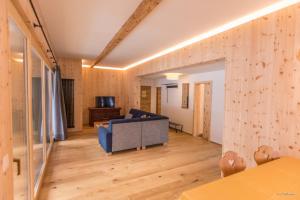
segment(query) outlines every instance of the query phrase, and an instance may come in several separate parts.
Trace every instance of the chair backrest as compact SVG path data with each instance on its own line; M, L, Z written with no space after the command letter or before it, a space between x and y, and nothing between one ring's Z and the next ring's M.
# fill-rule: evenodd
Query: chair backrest
M265 145L261 145L263 146L258 147L257 151L255 151L254 156L255 162L256 160L257 165L260 165L276 159L280 158L279 154L276 150L275 152L272 147Z
M246 165L243 159L244 158L239 157L237 153L232 151L227 151L221 159L219 163L219 165L224 177L240 172L246 169Z

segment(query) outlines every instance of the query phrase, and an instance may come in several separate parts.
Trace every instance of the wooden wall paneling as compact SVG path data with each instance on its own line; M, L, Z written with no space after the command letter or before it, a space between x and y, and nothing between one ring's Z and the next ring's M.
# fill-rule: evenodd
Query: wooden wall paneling
M182 83L182 103L181 108L183 108L188 109L189 107L189 83Z
M89 121L88 119L89 115L88 111L88 107L95 107L95 96L115 96L116 100L116 105L122 108L121 113L124 114L125 112L125 107L124 107L126 99L129 99L125 95L124 86L125 82L124 81L124 76L123 71L111 70L106 70L87 68L82 68L82 85L83 95L82 99L83 125L87 125Z
M277 149L283 154L288 154L287 150L283 144L287 143L287 138L282 138L282 136L287 137L287 129L289 118L288 110L289 98L289 87L289 75L291 67L287 62L288 61L286 56L288 52L292 48L287 46L288 45L287 40L288 40L287 33L287 9L278 13L276 23L276 34L274 52L274 69L272 74L274 78L273 82L272 99L272 110L274 111L273 115L275 115L274 122L274 133L273 137L278 143ZM294 124L289 124L292 126Z
M156 87L156 114L159 114L160 116L161 112L161 97L162 99L161 94L161 89L163 88L159 87Z
M297 84L297 80L299 79L299 75L298 71L299 65L297 66L296 52L296 48L290 48L295 44L296 47L296 39L295 35L297 26L296 15L295 10L289 9L284 17L286 25L285 35L289 36L285 39L285 46L286 50L282 52L283 54L283 61L285 66L286 64L285 71L286 83L285 87L286 99L285 98L286 106L285 118L286 122L284 128L284 134L280 135L279 140L285 142L280 145L281 152L284 152L284 154L288 154L292 156L296 156L300 151L297 140L300 137L297 137L297 133L300 130L298 125L299 119L300 114L297 108L298 104L296 103L300 100L298 95L297 95L299 87ZM295 123L289 123L293 121ZM285 136L289 135L289 137Z
M141 100L140 98L140 109L147 112L151 112L151 86L141 86L140 91L141 95L140 93Z
M257 146L266 143L279 150L282 154L300 157L300 144L294 142L300 137L300 128L297 121L300 116L298 87L300 78L299 65L299 46L300 36L299 32L300 16L300 4L296 4L225 32L153 60L131 69L126 72L126 80L132 80L130 84L126 84L129 107L139 107L139 94L134 90L140 86L137 77L148 74L170 69L192 65L225 58L225 122L223 140L223 151L232 150L236 151L245 158L248 166L254 166L253 153Z
M300 64L300 37L298 37L300 34L300 4L295 12L295 19L294 17L295 23L295 32L294 37L295 42L294 49L294 55L295 57L293 65L294 67L295 84L294 88L295 92L300 90L300 79L296 78L300 76L300 72L299 68ZM289 131L293 131L294 135L294 142L296 141L300 141L300 131L297 130L300 130L300 124L298 123L300 119L300 114L297 112L300 108L300 93L298 92L293 93L295 94L294 100L293 102L295 106L295 118L294 118L292 123L295 124L294 129ZM293 147L294 149L294 154L297 155L297 150L300 151L300 147L298 150L297 147Z
M209 82L204 84L204 104L204 108L203 125L203 138L209 140L210 140L211 130L211 119L212 105L211 107L212 101L212 82Z
M194 83L194 95L193 120L193 136L200 136L203 132L203 108L203 100L204 94L203 96L204 90L203 84L196 83L195 85Z
M81 131L83 122L82 121L82 115L83 97L83 93L82 68L82 64L81 59L77 59L59 58L58 60L59 66L60 64L62 78L69 79L74 79L74 123L75 127L73 128L69 128L68 131Z
M0 174L0 183L1 187L0 192L0 200L13 200L13 184L12 161L12 146L13 148L12 139L12 121L11 88L10 77L11 77L9 65L9 58L8 51L9 53L8 34L8 21L7 0L0 0L0 63L0 83L1 91L3 95L0 96L0 105L1 103L0 112Z

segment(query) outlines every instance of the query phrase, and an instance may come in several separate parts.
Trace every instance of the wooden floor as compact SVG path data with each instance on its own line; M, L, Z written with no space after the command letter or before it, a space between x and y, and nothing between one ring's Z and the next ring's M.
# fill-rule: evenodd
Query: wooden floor
M95 129L86 129L81 133L74 134L66 141L55 143L53 150L40 194L40 200L76 200L93 199L97 200L140 199L177 199L182 191L217 179L221 176L218 167L218 160L221 154L221 146L193 137L189 135L170 131L169 136L169 142L167 146L157 146L138 151L131 150L114 154L110 156L106 156L103 150L99 146Z

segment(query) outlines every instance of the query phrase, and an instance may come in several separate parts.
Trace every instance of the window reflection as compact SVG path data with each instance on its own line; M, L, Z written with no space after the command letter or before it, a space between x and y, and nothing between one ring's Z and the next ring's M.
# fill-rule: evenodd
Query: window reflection
M43 137L42 114L42 84L41 73L42 61L39 56L38 56L34 50L31 51L32 59L32 120L33 142L33 153L34 179L35 183L37 183L38 178L40 174L43 163Z
M14 180L13 179L14 187L14 198L19 200L23 200L27 199L28 193L28 164L27 131L26 118L27 114L26 97L26 83L25 79L26 71L25 59L26 57L25 52L26 42L25 37L13 21L9 20L9 32L10 54L11 79L12 89L12 111L13 133L13 152L14 160L13 164Z

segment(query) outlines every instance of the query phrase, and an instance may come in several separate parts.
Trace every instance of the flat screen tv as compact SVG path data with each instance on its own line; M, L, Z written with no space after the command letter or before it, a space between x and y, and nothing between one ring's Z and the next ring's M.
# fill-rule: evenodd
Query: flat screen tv
M113 96L96 96L96 107L99 108L114 108L115 106L115 97Z

